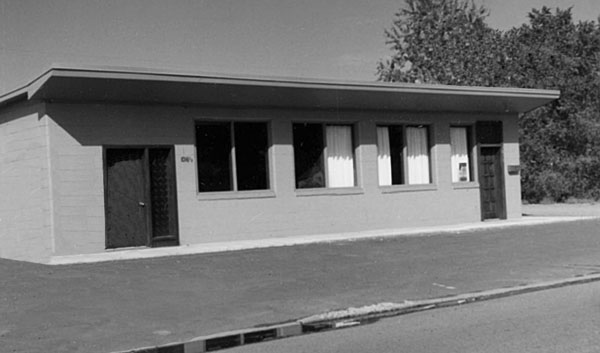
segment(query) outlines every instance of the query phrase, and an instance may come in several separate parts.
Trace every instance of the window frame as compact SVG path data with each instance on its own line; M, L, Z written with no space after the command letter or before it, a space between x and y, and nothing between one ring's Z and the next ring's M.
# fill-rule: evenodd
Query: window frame
M273 178L272 133L272 126L271 121L262 119L199 119L194 121L194 146L195 150L194 157L194 166L196 177L196 193L197 199L202 200L235 199L256 198L266 198L275 197L273 182ZM231 190L213 191L200 191L200 177L199 168L197 126L204 124L206 125L217 124L227 124L229 128L230 143L229 154L230 182L231 186ZM235 123L255 123L264 124L266 131L266 143L265 164L266 172L265 174L267 189L243 190L239 190L238 187L236 143L235 138Z
M428 122L420 123L392 122L383 121L375 124L376 129L379 127L400 127L402 131L402 169L401 177L402 183L398 184L384 185L379 184L380 176L379 160L377 163L377 179L378 187L384 192L396 192L416 190L430 190L437 189L437 185L434 178L434 153L433 148L434 144L433 137L434 136L433 131L434 128L433 123ZM415 128L425 127L427 130L426 134L427 138L428 163L429 173L429 183L419 184L410 184L408 181L409 177L408 154L408 148L407 129L412 127L417 127ZM376 133L376 142L377 156L379 156L379 141Z
M358 169L359 167L358 152L358 137L358 123L350 121L291 121L291 127L293 166L293 179L294 190L298 196L305 196L329 194L350 194L363 193L360 184ZM302 125L305 124L319 125L322 132L322 153L323 161L324 181L325 185L322 187L298 188L296 177L296 171L297 167L295 161L294 125ZM330 187L330 178L328 170L328 153L326 126L349 126L351 129L351 139L353 159L353 171L354 185L345 187Z

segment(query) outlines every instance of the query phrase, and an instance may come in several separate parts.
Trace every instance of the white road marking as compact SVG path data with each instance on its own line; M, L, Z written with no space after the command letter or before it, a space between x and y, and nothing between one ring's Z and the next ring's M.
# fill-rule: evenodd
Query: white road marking
M443 284L433 283L432 285L446 289L453 290L457 289L455 288L457 287L448 286Z

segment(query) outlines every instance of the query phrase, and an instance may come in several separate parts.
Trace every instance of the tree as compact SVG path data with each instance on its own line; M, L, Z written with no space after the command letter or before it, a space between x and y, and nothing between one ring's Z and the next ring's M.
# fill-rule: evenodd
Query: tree
M536 202L546 198L561 201L571 197L600 199L600 28L596 22L573 22L571 9L551 11L547 6L529 13L529 23L505 32L491 29L485 22L488 13L485 8L476 6L472 0L407 0L407 7L396 14L391 28L384 33L394 53L390 59L378 63L379 80L386 81L437 83L454 85L497 86L556 89L561 90L561 98L549 105L523 115L520 120L523 199Z
M391 28L385 32L387 41L394 53L391 59L379 62L378 67L379 80L385 81L441 83L455 85L493 85L496 81L497 66L503 64L504 58L502 51L501 32L492 29L484 22L488 14L486 8L476 6L472 0L406 0L406 6L396 14Z
M600 195L600 92L600 29L595 22L573 22L571 9L551 11L547 6L539 10L533 10L529 15L529 23L505 33L504 40L517 50L510 54L515 64L507 84L518 87L559 89L562 97L552 104L522 116L520 120L521 154L525 166L522 177L524 199L538 202L546 197L560 202L570 197L599 199Z

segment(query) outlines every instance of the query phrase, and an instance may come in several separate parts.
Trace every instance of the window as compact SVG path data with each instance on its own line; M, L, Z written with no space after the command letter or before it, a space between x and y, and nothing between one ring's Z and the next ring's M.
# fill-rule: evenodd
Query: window
M198 177L199 192L229 191L262 190L268 189L268 132L267 123L257 122L204 122L196 124L196 138Z
M429 134L428 127L424 126L410 126L404 127L399 125L377 126L378 167L379 171L379 184L382 186L406 184L427 184L431 183L430 169L430 159Z
M451 160L452 182L456 183L461 182L468 182L472 181L471 162L471 156L470 129L467 127L450 127Z
M314 123L293 124L294 153L296 188L301 189L305 188L340 187L354 187L355 185L353 130L351 125L326 125Z

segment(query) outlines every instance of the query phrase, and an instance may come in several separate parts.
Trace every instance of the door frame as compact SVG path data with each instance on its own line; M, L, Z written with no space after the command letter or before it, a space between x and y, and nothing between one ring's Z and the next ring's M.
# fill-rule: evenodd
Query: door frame
M504 152L502 144L484 144L480 143L477 147L477 156L478 160L477 164L479 185L480 185L480 204L481 220L484 221L488 219L496 219L494 218L485 218L483 206L483 194L481 189L482 175L483 170L482 161L483 160L481 150L484 148L496 148L498 151L498 166L496 172L499 179L499 186L500 190L498 192L500 198L497 202L497 219L507 219L506 202L506 190L504 174Z
M144 198L145 207L144 208L146 228L146 247L155 247L166 240L171 240L172 244L168 246L176 246L180 244L179 237L178 209L176 168L175 161L175 145L102 145L103 176L104 198L105 236L105 249L107 249L108 241L106 231L106 227L108 220L108 211L107 207L108 197L108 179L107 150L112 149L143 149L143 154L142 161L144 168L145 193ZM173 205L173 217L172 221L174 230L173 239L168 239L171 237L156 237L159 239L153 239L152 210L152 206L149 158L149 150L155 148L169 149L172 156L170 165L167 167L172 175L172 181L174 192L170 195Z

